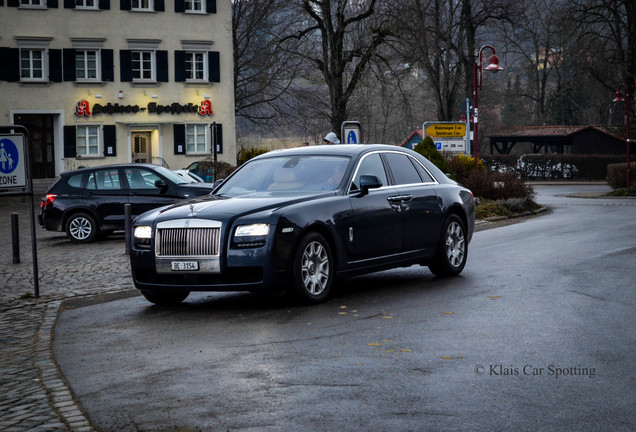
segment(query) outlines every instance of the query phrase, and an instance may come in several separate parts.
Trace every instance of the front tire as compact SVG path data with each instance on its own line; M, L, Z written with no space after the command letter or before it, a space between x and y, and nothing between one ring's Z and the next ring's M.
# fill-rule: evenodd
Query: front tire
M185 300L188 296L190 292L182 290L142 290L141 292L144 297L150 302L157 305L167 306L170 305L175 305L179 304Z
M75 243L89 243L95 238L98 228L94 218L88 214L84 213L75 213L67 220L66 227L66 233L68 238Z
M442 234L436 255L432 263L428 265L429 269L437 276L454 276L460 274L466 263L468 248L468 244L466 240L466 229L462 220L456 214L451 214L446 219L443 226Z
M292 284L294 293L299 300L306 304L315 304L323 302L330 294L334 278L335 268L333 264L333 256L329 244L321 234L314 232L308 234L302 238L298 247L292 267Z

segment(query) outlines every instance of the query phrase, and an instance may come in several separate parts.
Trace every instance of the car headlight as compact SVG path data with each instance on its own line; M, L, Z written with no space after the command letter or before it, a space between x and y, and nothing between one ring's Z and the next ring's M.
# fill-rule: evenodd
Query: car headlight
M269 235L269 231L270 227L269 224L253 224L249 225L243 225L237 227L235 233L235 237L260 237Z
M142 249L150 249L151 245L152 235L152 227L148 226L135 226L133 232L133 242L135 247Z
M136 226L134 229L133 236L137 239L150 239L152 236L152 227L148 226Z

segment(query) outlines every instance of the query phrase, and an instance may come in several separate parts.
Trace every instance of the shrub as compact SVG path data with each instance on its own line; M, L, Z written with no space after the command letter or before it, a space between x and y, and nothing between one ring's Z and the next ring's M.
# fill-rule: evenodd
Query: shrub
M490 200L495 200L515 198L531 199L535 196L534 191L531 186L527 185L513 173L504 173L482 170L473 170L461 184L472 191L474 196L484 198Z
M442 172L446 173L450 172L448 163L442 155L437 149L433 141L430 137L427 137L414 148L414 151L424 156L440 169Z
M237 162L239 166L243 164L249 160L261 154L267 153L269 151L267 148L259 147L253 147L249 148L244 148L240 150Z
M452 158L448 163L450 172L455 180L459 183L463 183L475 169L475 158L467 155L460 155ZM485 170L484 164L481 158L478 163L478 170Z
M627 181L626 177L627 171L627 162L623 163L611 164L607 166L607 181L608 185L614 189L625 188ZM632 162L630 165L630 183L632 183L632 179L636 178L636 163Z

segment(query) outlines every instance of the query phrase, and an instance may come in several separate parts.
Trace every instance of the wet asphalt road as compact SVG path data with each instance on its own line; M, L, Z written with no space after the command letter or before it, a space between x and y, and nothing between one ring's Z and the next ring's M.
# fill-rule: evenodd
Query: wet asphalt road
M468 263L460 278L437 279L425 268L415 267L384 272L340 282L336 295L327 304L300 308L281 299L244 294L192 294L183 306L168 308L152 306L139 296L106 302L78 301L67 303L55 327L54 358L94 425L101 431L135 430L150 431L297 431L399 431L564 430L627 431L636 430L636 331L636 200L570 198L562 196L572 187L536 187L539 202L550 206L552 211L516 224L478 232L470 245Z

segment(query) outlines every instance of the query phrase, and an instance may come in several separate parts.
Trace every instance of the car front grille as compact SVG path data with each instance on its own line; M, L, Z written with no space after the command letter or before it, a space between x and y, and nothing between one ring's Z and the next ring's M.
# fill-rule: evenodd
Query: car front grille
M170 223L158 224L156 235L155 252L157 257L193 257L218 256L220 248L220 224L213 221L199 221L185 220L183 221L173 221ZM187 226L174 226L181 223ZM201 226L203 225L213 225L211 226Z

